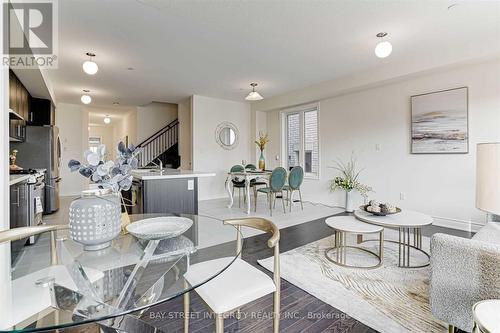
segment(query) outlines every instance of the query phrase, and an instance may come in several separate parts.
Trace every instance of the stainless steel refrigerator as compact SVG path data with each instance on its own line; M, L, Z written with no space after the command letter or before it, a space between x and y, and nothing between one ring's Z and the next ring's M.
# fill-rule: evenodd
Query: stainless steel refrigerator
M18 142L20 143L11 142L10 147L18 150L16 164L21 167L26 169L30 168L35 169L46 169L45 188L45 213L53 213L59 209L59 184L61 180L59 171L61 162L61 146L59 138L59 129L55 126L26 126L26 138L25 142Z

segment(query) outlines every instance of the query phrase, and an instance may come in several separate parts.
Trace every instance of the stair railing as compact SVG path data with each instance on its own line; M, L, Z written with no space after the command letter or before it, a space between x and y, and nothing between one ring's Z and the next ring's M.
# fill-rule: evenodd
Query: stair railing
M139 167L145 167L157 158L163 153L173 146L178 143L179 127L179 123L178 119L176 119L139 144L137 147L142 148L143 152L139 156Z

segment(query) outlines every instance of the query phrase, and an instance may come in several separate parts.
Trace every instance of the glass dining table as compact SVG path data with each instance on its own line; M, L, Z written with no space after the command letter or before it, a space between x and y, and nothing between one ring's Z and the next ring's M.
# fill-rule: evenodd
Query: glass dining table
M160 240L140 240L130 234L120 234L107 249L96 251L85 251L82 245L71 240L66 226L36 226L40 232L34 244L23 248L12 264L10 286L5 286L8 290L2 293L0 309L7 309L0 314L0 332L36 332L59 329L90 323L97 323L108 331L145 332L144 328L150 325L141 319L141 315L151 307L178 297L207 282L229 267L239 254L237 244L242 238L237 229L230 225L224 225L223 221L201 215L175 215L190 218L193 222L192 227L179 237ZM207 274L206 278L197 285L188 285L183 278L190 265L222 257L231 257L228 263L218 271ZM0 232L0 247L20 237L15 235L15 229ZM164 214L149 214L145 215L130 215L131 222L153 217L168 216Z

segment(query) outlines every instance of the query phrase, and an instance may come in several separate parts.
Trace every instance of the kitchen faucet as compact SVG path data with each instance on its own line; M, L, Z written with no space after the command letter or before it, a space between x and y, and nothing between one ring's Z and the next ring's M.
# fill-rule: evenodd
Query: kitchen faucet
M159 161L159 164L157 164L153 161L155 160L151 161L151 165L152 164L157 167L159 168L160 172L163 171L163 163L161 159L159 158L155 159Z

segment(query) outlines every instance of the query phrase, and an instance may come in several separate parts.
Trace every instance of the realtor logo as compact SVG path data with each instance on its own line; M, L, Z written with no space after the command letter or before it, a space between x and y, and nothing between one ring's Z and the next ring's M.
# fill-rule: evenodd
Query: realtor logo
M57 11L56 13L57 2L53 0L40 0L22 1L18 0L3 3L3 29L4 33L3 40L3 64L15 68L57 68Z

